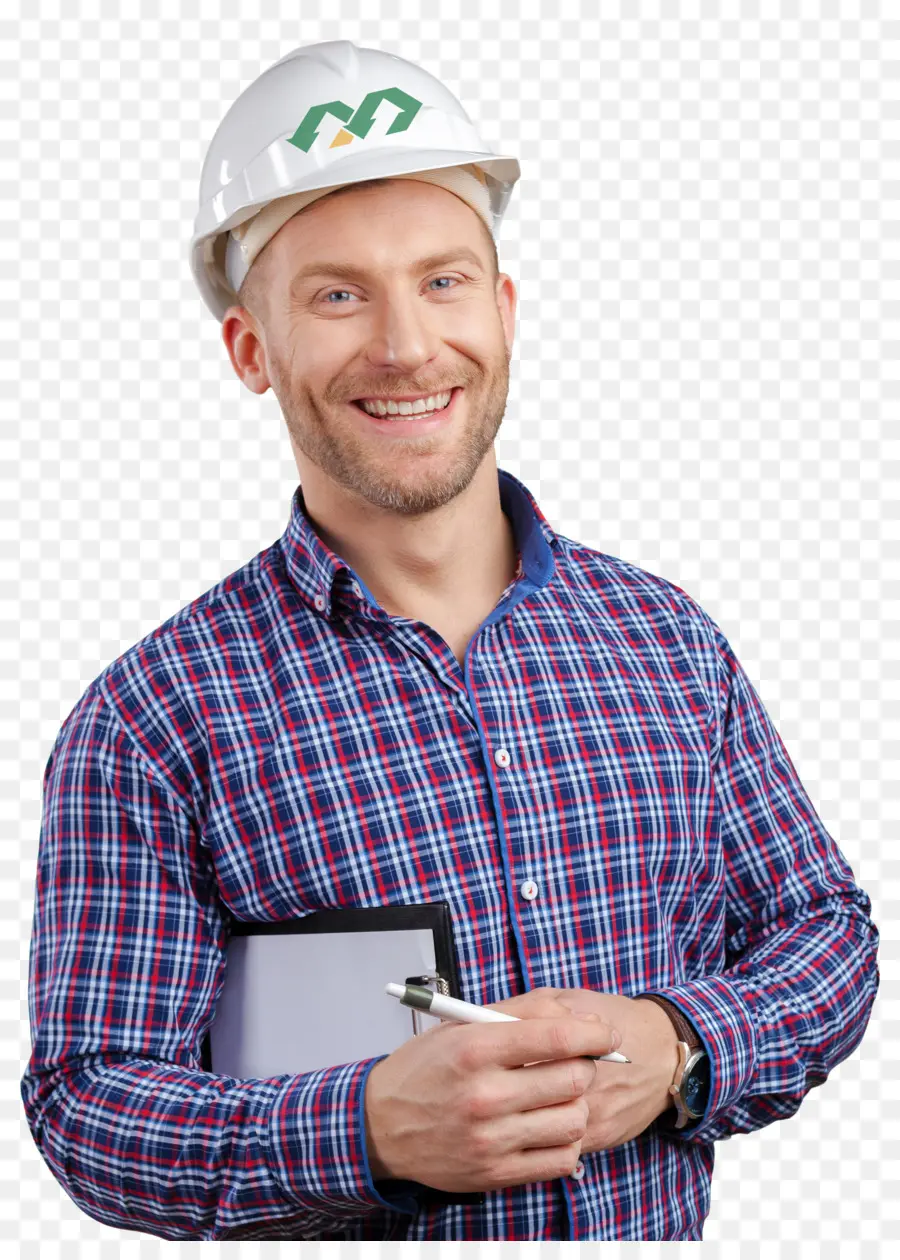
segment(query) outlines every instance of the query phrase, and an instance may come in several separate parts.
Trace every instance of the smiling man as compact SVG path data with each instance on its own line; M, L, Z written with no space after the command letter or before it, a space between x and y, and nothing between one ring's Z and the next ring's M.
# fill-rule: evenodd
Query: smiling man
M516 305L515 285L498 270L494 240L519 164L487 151L455 97L428 73L392 55L338 41L295 50L248 87L224 118L208 152L192 252L193 271L240 381L256 394L275 391L300 474L283 535L124 653L93 681L62 725L46 767L29 981L33 1049L21 1090L30 1129L52 1173L85 1213L108 1224L172 1239L700 1240L709 1205L715 1141L784 1120L861 1042L879 982L872 904L810 802L771 719L718 624L678 585L554 531L529 489L496 463L493 444L506 407ZM518 1016L513 1022L436 1026L386 1055L260 1079L204 1071L201 1048L222 991L231 921L285 922L317 911L436 902L450 906L462 998ZM595 1061L618 1046L627 1061Z

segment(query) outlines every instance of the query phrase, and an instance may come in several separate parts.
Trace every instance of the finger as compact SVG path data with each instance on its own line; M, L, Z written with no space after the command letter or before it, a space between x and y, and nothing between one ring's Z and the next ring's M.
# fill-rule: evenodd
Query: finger
M495 1076L493 1088L498 1113L524 1112L561 1105L583 1097L595 1082L597 1070L596 1064L592 1059L573 1058L560 1061L539 1062L524 1066L513 1072L500 1073L501 1084L497 1084Z
M503 1154L558 1146L581 1140L585 1134L589 1117L589 1110L585 1100L575 1100L567 1103L500 1118L491 1128L491 1139Z
M570 1016L555 1018L529 1018L512 1023L470 1025L471 1034L464 1052L471 1057L467 1065L476 1070L488 1063L506 1067L520 1067L524 1065L587 1055L602 1055L612 1052L614 1039L612 1027L601 1019L585 1019Z
M578 1141L567 1145L542 1148L530 1148L497 1163L496 1174L492 1179L493 1187L502 1188L543 1181L555 1180L570 1175L580 1156L582 1143Z

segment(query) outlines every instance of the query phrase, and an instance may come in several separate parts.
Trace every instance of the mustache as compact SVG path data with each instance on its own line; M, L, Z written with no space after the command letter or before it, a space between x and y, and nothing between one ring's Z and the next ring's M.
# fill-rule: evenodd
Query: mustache
M391 392L377 388L365 390L361 393L348 396L344 401L353 402L362 399L374 398L395 401L399 401L410 396L419 397L427 397L449 392L461 385L460 381L441 385L435 385L423 387L413 386Z

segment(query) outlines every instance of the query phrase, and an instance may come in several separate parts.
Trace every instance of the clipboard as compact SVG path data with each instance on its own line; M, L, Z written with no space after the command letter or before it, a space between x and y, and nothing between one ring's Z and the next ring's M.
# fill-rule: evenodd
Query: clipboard
M304 1072L390 1053L409 1038L434 1025L435 1017L406 1008L383 992L388 980L420 984L455 998L460 996L450 905L445 902L322 910L295 919L275 922L238 920L229 915L230 934L225 979L213 1020L201 1044L201 1065L207 1071L242 1078Z
M296 919L276 922L239 920L230 915L225 979L213 1020L201 1043L201 1064L205 1071L241 1077L296 1073L387 1054L437 1021L434 1016L405 1007L383 991L388 980L420 984L452 997L461 997L449 902L316 911ZM416 1182L392 1179L380 1184L386 1194L415 1193L425 1205L461 1204L484 1205L485 1192L447 1192ZM327 1037L320 1036L323 1025L330 1031ZM305 973L295 965L306 960ZM323 1000L310 1003L310 995Z

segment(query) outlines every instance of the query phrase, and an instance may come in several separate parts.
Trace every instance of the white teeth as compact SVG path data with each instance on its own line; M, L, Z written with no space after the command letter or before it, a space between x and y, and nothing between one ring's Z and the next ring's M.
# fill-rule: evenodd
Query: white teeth
M452 390L436 396L432 396L412 402L396 402L388 400L367 400L361 401L360 406L368 413L376 416L417 414L441 410L448 405L452 394Z

